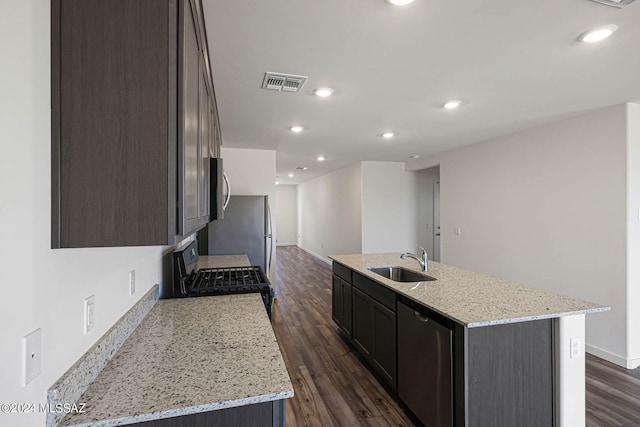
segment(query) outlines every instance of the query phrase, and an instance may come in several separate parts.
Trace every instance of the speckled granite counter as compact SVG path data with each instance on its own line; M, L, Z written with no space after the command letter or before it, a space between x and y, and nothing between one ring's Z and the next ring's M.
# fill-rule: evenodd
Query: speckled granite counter
M61 422L61 426L112 426L240 406L288 398L293 396L293 388L261 298L259 294L236 295L160 300L78 401L86 404L85 412L67 415Z
M417 271L421 270L416 260L410 259L402 260L399 253L387 253L385 254L367 254L335 255L330 258L371 279L470 328L504 323L508 323L586 313L609 311L608 307L504 280L451 266L429 261L428 274L438 280L426 282L403 283L392 281L370 271L366 268L380 266L403 266Z

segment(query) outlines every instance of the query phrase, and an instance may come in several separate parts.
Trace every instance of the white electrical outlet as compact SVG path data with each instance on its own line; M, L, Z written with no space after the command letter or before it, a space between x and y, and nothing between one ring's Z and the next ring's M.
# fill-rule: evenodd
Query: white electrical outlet
M129 294L132 295L135 293L135 269L134 269L130 271L129 282Z
M22 385L25 386L38 376L41 374L41 347L42 349L41 329L37 329L24 337L23 338L23 372Z
M84 333L87 334L91 330L92 330L95 325L95 296L94 295L87 297L84 301Z
M575 358L580 357L583 351L582 340L581 338L571 338L570 341L570 359L574 359Z

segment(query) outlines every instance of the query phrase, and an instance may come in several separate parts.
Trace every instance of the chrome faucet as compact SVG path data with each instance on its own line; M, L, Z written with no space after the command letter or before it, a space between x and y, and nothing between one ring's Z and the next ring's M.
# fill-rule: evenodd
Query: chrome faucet
M407 257L415 259L419 262L421 267L424 272L428 272L428 258L426 250L422 247L418 247L420 248L422 252L421 257L418 257L418 256L408 252L406 253L401 254L400 258L402 259L406 259Z

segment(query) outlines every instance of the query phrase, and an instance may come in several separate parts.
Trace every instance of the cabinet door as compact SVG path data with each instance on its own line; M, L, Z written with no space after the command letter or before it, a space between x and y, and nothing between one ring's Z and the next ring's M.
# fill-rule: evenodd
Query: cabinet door
M208 222L210 208L209 207L209 151L210 129L209 107L210 101L210 91L208 86L207 71L203 58L201 58L201 64L199 88L199 120L200 124L199 147L199 181L198 185L199 195L199 216L204 222Z
M176 126L175 101L177 58L173 24L178 22L176 6L173 1L143 0L131 2L72 0L55 0L43 3L51 6L51 185L52 189L51 218L52 248L157 245L173 244L175 233L175 176L172 172L177 154L175 131Z
M342 286L341 279L335 275L334 275L332 279L332 318L337 325L342 326L343 321Z
M189 0L184 2L182 9L183 36L182 45L183 52L181 74L182 91L181 102L181 156L179 163L180 198L182 203L180 227L178 231L180 235L187 235L199 225L199 181L201 161L200 154L199 122L200 74L200 51L197 36L197 29Z
M374 318L373 305L373 300L355 287L352 289L353 303L353 339L354 343L361 353L368 357L372 357L374 345L374 329L373 322Z
M374 300L372 309L373 313L374 344L373 349L373 360L374 364L377 369L387 381L391 385L395 388L396 382L396 313Z
M352 285L344 280L340 279L342 290L342 328L346 335L350 337L352 336L353 317L352 312Z

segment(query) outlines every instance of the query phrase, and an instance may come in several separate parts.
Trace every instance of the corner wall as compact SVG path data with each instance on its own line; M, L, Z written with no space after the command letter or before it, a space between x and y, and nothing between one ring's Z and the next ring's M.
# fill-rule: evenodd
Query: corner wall
M412 252L416 253L418 236L416 232L418 213L417 201L418 181L417 174L405 171L404 163L394 162L382 162L364 161L362 167L362 253L399 252Z
M362 249L362 170L360 162L354 164L298 185L298 233L299 237L298 246L303 249L323 258L333 254L361 253Z
M610 306L612 311L587 316L586 340L590 351L621 364L627 359L627 315L626 186L626 109L624 105L610 108L444 153L422 162L411 163L410 169L417 170L440 163L441 188L442 262ZM453 236L453 227L462 227L461 236Z
M633 369L640 367L640 307L638 303L640 299L640 104L627 104L627 302L627 309L628 317L627 324L628 360L627 367Z

